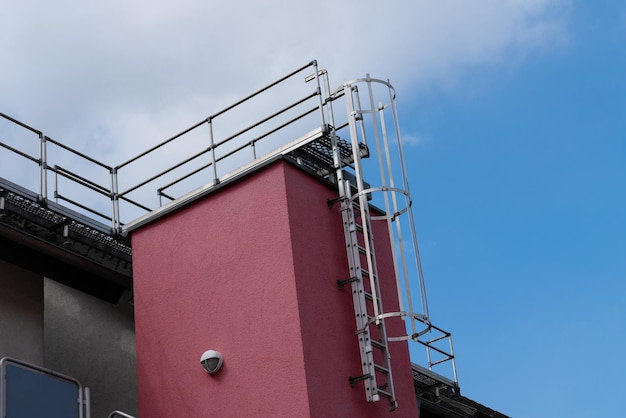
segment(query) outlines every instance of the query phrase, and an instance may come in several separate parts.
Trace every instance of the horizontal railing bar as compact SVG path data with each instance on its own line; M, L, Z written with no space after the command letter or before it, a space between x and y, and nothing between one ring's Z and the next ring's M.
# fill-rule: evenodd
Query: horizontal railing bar
M36 163L40 163L42 161L38 158L35 158L27 154L22 151L12 147L3 143L0 143L0 146L9 150L19 155L32 161Z
M432 346L418 339L417 342L422 344L426 347L430 349L432 349L440 353L441 354L446 356L450 358L450 359L453 358L453 355L434 346Z
M69 198L62 195L55 191L54 197L70 203L76 206L89 212L99 216L109 221L112 221L112 218L86 206L75 201Z
M206 169L211 166L212 166L213 162L209 162L209 163L202 166L201 167L196 169L184 176L174 181L173 181L158 189L157 188L157 193L166 197L170 198L170 196L168 196L162 193L163 191L176 184ZM173 197L172 200L174 200Z
M446 336L446 337L450 337L451 335L451 333L444 330L434 325L431 325L432 328L440 332Z
M445 362L447 361L451 361L452 359L452 357L444 359L442 359L438 360L434 362L431 362L430 365L431 367Z
M318 110L318 107L314 107L302 114L282 124L260 136L255 139L251 140L250 143L255 143L268 136L303 118L307 116L317 110Z
M442 335L442 336L432 339L428 341L427 340L427 344L431 344L438 341L448 338L450 337L447 335Z
M118 195L118 198L136 206L137 207L143 209L148 212L152 211L154 209L145 206L130 199L124 196Z
M346 122L340 125L335 127L335 131L338 131L344 128L349 126L349 122Z
M106 196L111 197L111 191L108 189L75 173L72 172L57 165L48 169L60 175L81 185L89 188L101 194Z
M203 120L181 132L158 144L147 150L119 165L115 167L118 170L127 165L137 160L167 144L190 132L195 129L204 124L207 123L207 120Z
M215 163L217 163L251 146L251 141L248 141L238 147L215 159Z
M230 152L216 159L216 163L244 149L263 138L273 133L304 117L318 109L316 107L286 122L269 132L260 137L251 140L245 143L239 147L230 151Z
M212 119L232 109L256 96L265 91L275 86L308 68L317 65L317 62L314 60L300 68L295 70L291 73L286 75L278 80L253 93L237 102L225 108L211 116L206 120Z
M97 160L71 148L47 136L45 136L46 141L50 142L60 147L91 162L101 167L107 169L111 173L112 167L102 163Z
M166 174L180 167L210 151L210 148L201 151L165 170L138 184L119 194L121 197L143 186L148 183L149 183Z
M175 200L176 198L173 197L159 190L158 193L159 196L162 196L170 200L171 201Z
M248 147L266 137L295 122L319 109L315 107L284 123L260 136L244 143L240 146L223 155L216 159L216 163L225 159ZM201 167L174 181L158 189L158 191L163 191L176 184L211 166L213 163L209 163ZM219 144L215 145L214 149L225 142L223 141ZM210 151L210 148L202 152ZM306 99L309 99L313 96L310 96ZM155 179L154 177L151 181Z
M315 60L314 60L289 74L242 99L235 103L223 109L201 121L191 127L153 147L115 167L119 169L139 159L176 139L196 128L212 120L226 112L234 108L276 85L297 74L309 67L317 64Z
M215 144L214 149L228 142L246 132L256 127L261 125L266 122L299 105L316 96L318 94L314 92L298 101L263 119L253 124ZM317 106L314 110L318 110Z
M33 128L28 125L21 122L1 112L0 111L0 116L30 131L39 135L43 134L42 133L42 132Z

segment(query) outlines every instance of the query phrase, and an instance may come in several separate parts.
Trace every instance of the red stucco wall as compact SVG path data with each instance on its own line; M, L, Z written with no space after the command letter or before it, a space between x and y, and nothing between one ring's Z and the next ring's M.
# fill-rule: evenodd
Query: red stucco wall
M360 373L358 348L350 290L337 290L336 280L346 278L347 266L339 207L329 208L326 203L336 192L290 164L280 161L132 233L133 252L139 401L140 415L146 417L241 417L245 416L316 417L386 416L388 407L387 401L367 404L362 384L348 385L348 376ZM406 346L395 342L392 358L399 408L391 417L418 416ZM225 361L223 369L215 376L208 376L199 364L199 357L207 348L223 352ZM384 246L377 241L377 252ZM395 291L387 292L395 300Z
M403 342L390 343L395 386L399 407L394 413L389 413L389 402L384 398L375 403L366 403L363 382L351 387L348 383L349 377L361 374L360 360L351 290L349 284L339 291L336 281L349 277L341 214L338 204L329 209L324 203L336 197L336 191L310 178L307 174L293 167L287 167L288 173L286 178L294 258L307 378L312 417L379 417L383 416L404 417L417 417L417 406L407 345ZM386 222L374 223L378 267L385 311L397 311L398 301ZM405 326L401 320L387 320L388 335L402 335Z

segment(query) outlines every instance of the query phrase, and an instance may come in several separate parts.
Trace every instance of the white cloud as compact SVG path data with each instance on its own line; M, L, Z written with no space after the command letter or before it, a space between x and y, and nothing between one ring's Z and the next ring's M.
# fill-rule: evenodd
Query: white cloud
M528 52L560 44L567 37L566 28L569 0L454 0L440 1L394 0L386 2L367 0L305 2L277 0L236 2L188 0L142 0L128 1L60 0L53 2L25 0L5 5L0 20L0 44L2 72L0 79L0 110L46 132L50 136L113 165L199 121L254 90L316 57L329 72L334 84L370 73L377 78L389 78L404 96L429 85L453 84L468 68L520 59Z
M168 129L170 125L182 127L313 58L330 71L334 84L368 73L407 87L421 83L444 82L462 72L465 67L519 55L527 49L550 44L564 35L562 16L554 12L564 10L562 0L489 0L470 2L461 0L438 2L408 0L387 2L326 0L314 3L272 0L263 2L141 1L128 2L116 0L106 2L67 0L47 2L25 0L6 7L1 20L2 79L0 85L4 110L63 136L84 134L105 124L114 126L122 116L132 121L134 113L151 115ZM137 124L138 133L146 127Z

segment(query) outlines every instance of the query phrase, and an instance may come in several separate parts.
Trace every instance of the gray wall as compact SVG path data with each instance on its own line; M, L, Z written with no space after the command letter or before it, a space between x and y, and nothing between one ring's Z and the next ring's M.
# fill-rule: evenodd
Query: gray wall
M13 265L0 260L0 358L7 356L19 359L39 365L43 364L43 278Z

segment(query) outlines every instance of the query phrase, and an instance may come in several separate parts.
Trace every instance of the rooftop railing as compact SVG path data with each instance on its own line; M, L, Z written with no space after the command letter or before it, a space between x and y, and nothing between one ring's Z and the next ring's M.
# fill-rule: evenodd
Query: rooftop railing
M236 169L276 150L287 141L315 129L325 130L326 122L325 108L328 101L323 96L322 85L328 85L325 71L319 71L316 61L312 61L281 78L118 165L111 166L67 146L36 129L4 113L0 113L0 177L38 191L38 198L42 204L52 197L55 202L62 201L82 213L94 216L104 224L109 224L111 234L121 234L123 225L197 188L210 183L217 184Z

